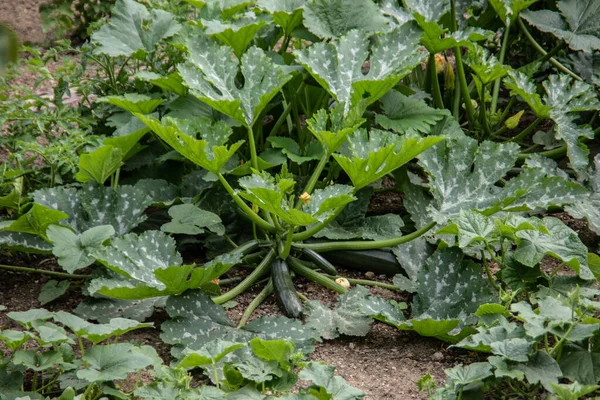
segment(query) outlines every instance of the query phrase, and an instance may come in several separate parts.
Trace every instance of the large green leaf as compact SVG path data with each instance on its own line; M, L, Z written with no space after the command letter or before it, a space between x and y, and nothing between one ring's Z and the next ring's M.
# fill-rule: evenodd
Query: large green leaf
M21 216L16 220L12 221L4 221L0 223L0 229L6 231L20 233L37 235L43 238L46 238L46 232L49 226L60 222L68 218L68 215L61 211L56 210L46 206L38 204L34 204L32 208L25 214Z
M48 239L53 243L52 253L58 258L59 265L68 272L72 273L77 270L88 266L94 262L95 258L89 255L91 251L99 249L105 241L112 237L115 233L114 228L110 225L103 225L91 228L80 234L73 233L71 229L55 225L49 225L47 232Z
M137 347L131 344L125 343L114 344L101 346L94 346L85 352L83 359L87 364L87 368L83 369L77 371L77 378L92 382L110 381L127 378L128 374L143 370L148 366L156 363L160 363L160 359L153 348L149 346L145 346Z
M192 350L184 352L185 356L179 363L178 366L186 368L191 368L206 365L215 364L228 354L245 346L245 343L232 342L219 339L207 343L197 350Z
M352 181L355 188L360 189L400 167L443 139L442 137L431 137L423 138L407 135L400 137L390 132L376 130L372 130L368 133L364 130L358 130L348 137L348 149L342 154L334 154L334 157Z
M195 235L204 233L206 228L214 232L219 232L224 233L225 229L221 222L221 218L217 215L211 212L203 210L191 204L183 204L169 208L169 214L173 220L161 226L161 230L164 232L182 234Z
M131 186L118 186L116 190L109 187L88 183L78 190L74 188L60 187L36 190L33 194L34 202L65 212L69 216L65 223L78 233L82 233L91 228L102 225L112 225L117 235L122 235L127 233L137 225L146 220L145 209L152 203L152 199L142 191Z
M499 144L486 141L478 145L474 139L464 137L453 140L448 140L419 155L419 161L429 176L429 187L434 200L426 207L430 217L438 223L443 224L458 215L461 210L472 209L483 211L488 214L503 210L510 211L523 211L538 208L546 208L550 205L560 205L574 202L586 190L580 186L557 176L549 176L549 172L541 168L525 167L520 175L508 181L504 187L497 186L497 182L504 177L517 160L519 153L519 146L515 144Z
M307 124L308 128L321 144L326 151L330 155L338 149L345 141L348 135L355 131L365 120L361 116L364 111L362 107L357 107L351 110L350 114L345 119L344 114L343 104L339 104L328 112L324 109L318 110L311 118L307 120Z
M164 99L149 97L151 96L135 93L128 93L118 96L110 96L102 97L96 100L98 102L103 102L111 104L121 108L132 113L151 114L158 106L164 102Z
M498 79L505 77L510 67L504 65L491 53L486 49L475 44L472 44L467 55L464 60L467 65L471 68L482 84L486 85Z
M133 0L118 0L112 10L112 18L110 22L91 35L92 43L100 45L93 50L97 54L106 54L113 57L120 56L133 56L139 59L145 59L146 54L156 51L156 45L160 41L177 33L182 26L176 22L174 15L162 10L156 10L148 11L146 7Z
M273 148L281 149L282 153L284 154L292 161L299 164L314 160L319 160L322 156L322 148L318 141L311 141L302 152L299 144L296 141L289 137L275 136L270 136L267 140Z
M159 231L147 231L138 236L132 233L112 240L111 245L92 250L90 254L110 269L128 278L137 280L162 290L165 285L155 277L153 272L158 269L164 269L168 267L181 265L182 259L176 248L174 239Z
M206 286L215 285L211 282L219 277L241 261L242 254L231 255L227 254L215 258L201 267L197 267L193 264L189 265L175 265L164 268L158 268L152 271L155 277L152 281L146 282L139 280L106 279L98 278L91 281L89 287L90 292L94 292L109 297L127 300L138 300L161 296L178 295L189 289L206 288ZM156 281L160 282L162 286L157 286Z
M251 13L232 21L210 20L206 20L202 19L201 21L205 28L205 33L218 40L231 48L238 59L241 58L250 43L256 34L266 24L265 20L258 19Z
M421 42L431 54L435 54L456 46L468 46L474 41L484 40L493 33L478 28L468 27L452 32L450 32L441 25L439 20L450 11L450 1L446 0L407 0L406 5L408 10L411 14L424 33Z
M469 350L492 353L500 356L505 360L517 362L527 362L529 359L529 355L533 353L534 345L534 340L526 337L524 329L516 323L510 322L502 316L498 316L498 318L493 326L480 326L477 333L466 338L453 346L464 348Z
M545 255L550 255L564 262L574 270L582 279L593 279L594 275L588 266L587 253L587 248L581 241L575 232L558 219L551 217L547 217L542 220L549 233L545 234L536 230L523 230L516 233L518 246L514 254L515 259L522 264L532 267L538 264Z
M59 311L53 316L54 321L60 323L71 330L77 337L81 337L87 339L95 345L110 338L116 338L136 329L149 328L153 327L153 323L141 323L134 320L122 318L116 318L110 319L106 324L94 324L80 318L72 314L63 311Z
M202 140L198 140L181 129L184 126L178 125L177 121L169 117L165 117L162 122L153 117L136 114L147 126L174 149L189 160L215 174L219 174L229 159L234 155L237 150L244 142L239 140L228 148L225 144L231 133L231 128L224 122L218 122L213 125L205 125L204 136Z
M580 170L587 166L589 149L579 140L585 138L591 139L595 136L592 130L589 126L580 126L575 123L577 112L596 110L600 107L600 103L592 87L584 82L577 81L567 75L552 75L542 83L546 93L544 97L537 94L535 86L526 75L521 72L509 72L509 77L505 79L506 86L511 90L511 94L521 96L538 116L544 118L550 118L556 123L555 130L555 139L564 140L567 145L567 153L571 163L575 169Z
M534 384L541 383L547 391L553 392L552 384L557 384L560 377L561 379L563 375L557 362L547 353L543 351L539 351L533 355L527 363L521 364L516 364L515 368L522 371L530 384Z
M328 43L316 43L306 49L295 52L297 61L305 67L308 71L338 102L343 103L344 109L344 117L348 115L352 107L357 105L361 101L365 101L370 104L380 98L404 76L408 74L422 59L424 55L420 50L418 44L421 33L419 29L412 24L406 24L378 37L376 44L369 50L369 38L363 31L351 30L338 40ZM363 66L367 59L371 53L368 73L363 73Z
M313 236L316 237L324 237L334 240L344 240L361 238L371 240L382 240L400 237L403 234L401 229L404 225L402 218L396 214L387 214L383 215L364 217L360 220L356 220L344 225L337 222L337 218L324 229Z
M370 0L312 0L307 3L304 9L304 25L314 34L324 39L338 38L346 34L352 30L360 30L369 34L384 32L388 30L388 26L387 20L379 10L378 6Z
M272 177L266 174L260 175L254 174L248 177L244 177L239 180L240 185L246 192L239 192L240 196L267 211L273 213L289 224L303 226L326 219L336 209L356 199L352 194L354 190L351 186L341 185L329 186L323 189L318 189L311 195L309 203L303 207L303 211L295 209L286 198L286 191L290 189L289 183L280 181L277 185Z
M572 381L587 385L596 385L600 380L600 353L595 349L588 349L580 346L574 343L567 343L563 349L559 364L564 376Z
M170 74L166 76L154 72L146 71L141 71L135 74L135 78L148 82L163 89L166 92L172 92L180 96L185 96L187 91L185 87L182 83L182 79L180 75L176 72ZM149 112L139 111L135 111L146 114Z
M0 231L0 248L4 248L16 251L45 254L51 253L52 245L51 245L39 236L31 234L14 232Z
M307 1L308 0L260 0L256 2L260 8L268 11L271 15L275 23L279 25L284 31L286 35L290 35L295 28L302 23L303 17L303 9Z
M299 379L307 381L312 381L314 385L323 388L330 397L319 397L334 400L359 400L364 398L365 393L349 385L342 377L334 376L335 367L324 365L326 364L312 361L306 364L299 374ZM312 387L309 393L318 394L322 394L321 390Z
M590 192L587 196L581 196L571 205L564 208L571 215L576 218L586 218L589 224L589 228L597 234L600 235L600 155L596 155L594 161L595 169L588 172Z
M539 0L490 0L490 3L500 18L506 26L510 25L519 15L521 11L525 10L527 8Z
M173 354L179 358L184 347L193 350L200 349L203 345L218 338L234 342L246 342L256 336L266 339L285 339L293 341L300 352L309 353L314 349L313 342L320 337L314 329L303 326L300 321L288 319L284 317L263 317L253 321L241 329L236 329L234 324L228 317L223 307L215 304L210 297L199 291L188 291L179 296L171 296L167 301L166 309L171 319L161 325L162 330L161 339L169 344L175 345Z
M261 49L254 47L249 48L241 58L241 68L239 68L239 59L232 56L230 48L218 46L213 42L201 36L191 35L186 43L189 51L188 62L179 66L179 71L185 82L195 96L217 110L225 114L247 127L253 126L260 114L276 94L291 77L282 67L274 63ZM240 89L235 82L238 71L244 76L244 86Z
M557 6L560 12L548 10L542 10L532 11L528 10L521 13L522 17L541 31L550 33L561 39L565 40L573 50L591 53L595 50L600 50L600 1L596 0L564 0L557 2Z
M492 366L486 362L481 362L468 365L467 366L459 365L451 369L445 370L448 377L450 379L457 385L466 385L483 380L493 375L492 370Z
M361 307L363 303L371 297L369 290L363 286L358 286L340 296L335 309L331 310L318 301L308 301L305 312L306 316L306 326L311 327L318 331L321 337L325 339L334 339L341 335L364 336L371 330L371 326L374 321L365 313Z
M80 155L79 168L79 172L75 175L78 181L83 183L93 181L101 185L123 165L123 159L125 155L121 149L111 146L102 146L90 153Z
M390 90L386 95L381 98L383 114L376 114L376 122L386 129L389 129L401 134L425 134L429 133L432 127L446 116L450 115L448 111L444 109L437 109L430 107L422 100L406 96L395 90Z
M16 365L22 365L28 369L31 369L37 372L47 370L56 365L60 365L64 363L63 357L61 351L52 350L39 353L35 350L19 350L13 355L12 362Z

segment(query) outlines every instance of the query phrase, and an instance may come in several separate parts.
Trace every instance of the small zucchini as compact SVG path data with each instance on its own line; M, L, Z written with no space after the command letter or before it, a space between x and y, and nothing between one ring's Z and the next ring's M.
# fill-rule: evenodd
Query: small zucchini
M337 276L338 273L335 267L328 260L318 253L313 250L307 248L303 248L302 253L309 259L317 265L321 270L327 274Z
M399 273L404 273L404 271L391 251L383 249L376 249L372 250L353 250L333 251L324 253L323 256L331 262L341 265L350 269L355 269L366 272L371 271L378 274L384 274L388 276L393 276Z
M300 318L303 312L303 306L299 298L291 277L289 268L287 264L284 260L278 259L273 262L271 269L271 274L275 293L278 302L286 315L291 318Z

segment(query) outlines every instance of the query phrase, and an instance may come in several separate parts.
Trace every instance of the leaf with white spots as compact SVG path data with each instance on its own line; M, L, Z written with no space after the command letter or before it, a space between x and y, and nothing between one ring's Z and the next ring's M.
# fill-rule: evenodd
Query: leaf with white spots
M179 66L179 72L193 95L217 110L227 115L247 127L251 127L271 100L291 77L282 67L276 64L259 48L253 47L247 50L241 58L241 68L239 59L234 57L229 47L221 47L201 36L191 34L186 44L189 51L188 62ZM241 89L235 84L236 76L240 71L244 78L244 85Z
M560 39L565 40L571 49L588 53L593 53L594 50L600 50L600 26L599 22L600 12L600 2L596 0L564 0L557 2L557 7L560 12L545 9L533 11L531 10L524 11L521 15L525 20L543 32L548 32Z
M341 335L364 336L369 332L374 321L368 314L363 311L361 307L364 301L372 297L368 289L362 286L358 286L339 297L336 307L332 310L318 301L308 301L305 312L306 316L306 325L317 330L323 339L334 339Z
M222 275L235 265L242 261L242 253L227 253L215 258L201 267L197 267L195 264L175 265L163 268L158 268L152 271L156 279L148 282L138 279L130 280L103 278L92 279L87 289L93 293L97 293L108 297L125 300L139 300L156 297L178 295L189 289L204 289L209 290L214 283L213 281ZM157 285L156 281L160 282L162 286Z
M418 43L421 35L420 30L412 24L406 24L388 33L378 36L376 43L369 50L369 38L365 33L357 30L351 30L338 40L327 43L316 43L306 49L295 52L298 63L304 66L308 71L338 102L343 103L344 111L344 117L348 115L351 109L361 101L371 104L388 92L400 79L408 74L414 67L420 63L424 55L420 50ZM369 69L367 73L363 73L363 66L369 57Z
M98 45L94 50L94 54L106 54L113 57L120 56L132 56L143 61L148 53L156 51L158 42L175 34L180 30L181 25L177 23L173 15L163 10L148 10L145 6L133 0L118 0L112 10L112 17L109 23L104 25L92 35L91 42Z
M234 52L237 58L241 58L244 52L253 39L256 34L261 28L267 24L264 20L258 18L252 13L248 13L236 19L227 21L216 19L207 20L201 19L202 24L205 28L205 33L213 38L230 47Z
M521 72L509 73L509 77L505 79L505 84L511 91L512 95L519 95L527 102L538 117L552 119L556 124L554 132L556 140L564 140L567 146L567 153L572 166L577 170L583 170L588 164L589 149L579 140L583 138L594 138L593 130L588 126L576 125L577 113L583 111L592 111L600 108L600 102L595 94L593 87L584 82L577 81L567 75L552 75L542 83L546 93L543 97L536 93L535 86L527 76Z
M290 35L295 28L302 24L303 18L303 9L308 0L259 0L257 3L258 7L270 13L275 23L281 26L286 35Z
M29 253L50 254L53 246L40 237L36 235L25 233L12 232L4 231L0 231L0 247L14 251L19 251Z
M379 7L371 0L311 0L304 8L304 24L309 31L323 39L330 39L340 37L352 30L360 30L368 34L384 32L388 31L388 22L379 10Z
M176 357L180 357L182 349L198 350L205 344L216 339L220 339L235 342L246 342L257 336L267 340L276 339L286 339L294 342L297 349L307 354L314 350L313 342L320 338L314 329L304 326L300 321L281 317L261 317L251 322L241 329L237 329L226 313L223 307L215 304L210 297L200 291L188 291L179 296L171 296L167 301L166 309L171 319L161 325L162 330L161 339L168 344L175 345L173 353Z
M368 134L365 130L360 129L348 137L347 149L342 148L343 154L335 153L334 158L350 178L355 188L360 189L381 178L408 162L443 139L443 137L430 137L424 138L406 135L401 137L390 132L372 129Z
M114 228L116 235L123 235L127 233L146 219L145 210L152 202L151 198L141 191L131 186L121 185L115 190L111 188L88 183L80 189L64 187L41 189L34 192L33 197L35 202L66 213L68 217L64 224L71 227L76 233L81 233L91 228L102 225L110 225Z
M479 28L467 27L454 32L449 32L440 22L443 16L447 14L450 10L450 1L446 0L406 0L407 9L414 19L424 32L421 42L431 54L435 54L456 46L470 46L472 42L483 40L492 35L492 33Z
M485 48L476 44L472 44L465 58L465 62L471 69L483 84L488 84L498 79L500 79L506 76L510 67L507 66L499 62L497 58Z
M0 222L0 230L17 233L37 235L45 239L47 230L50 225L58 224L68 218L67 214L63 212L44 205L34 204L30 210L15 220L4 221Z
M507 26L519 16L519 13L527 8L539 0L490 0L490 3L500 18L504 23Z
M311 118L307 120L307 127L320 143L330 156L335 151L345 142L348 135L360 127L366 121L362 117L364 110L361 106L352 109L349 115L345 118L343 112L343 104L339 103L328 112L324 109L318 110Z
M433 199L427 208L431 218L441 224L445 224L448 220L458 216L461 210L477 210L489 214L500 211L524 211L539 208L546 208L550 205L561 205L573 202L586 190L579 185L558 176L549 176L548 172L542 168L525 167L520 175L510 180L502 187L497 184L516 163L519 153L519 146L513 143L501 144L485 141L478 145L476 140L465 137L454 140L448 140L419 155L419 161L429 176L429 186Z
M565 210L572 216L576 218L586 218L591 230L600 236L600 155L596 155L594 161L595 167L592 171L591 167L588 173L590 192L586 195L579 198L572 205L565 207Z
M128 278L140 281L150 286L162 289L166 286L157 279L153 272L158 269L164 269L168 267L181 265L182 259L176 248L174 239L158 231L147 231L140 235L130 234L113 239L111 245L92 251L91 255L108 268Z

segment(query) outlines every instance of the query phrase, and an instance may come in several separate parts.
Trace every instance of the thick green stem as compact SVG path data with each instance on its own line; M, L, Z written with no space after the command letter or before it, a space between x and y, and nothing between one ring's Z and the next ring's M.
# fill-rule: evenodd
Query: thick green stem
M491 136L491 132L489 124L487 117L487 109L485 99L485 86L482 82L481 86L480 101L479 107L480 109L480 122L482 127L485 134L485 138L489 138Z
M240 320L237 327L238 329L245 326L252 314L273 291L273 286L272 279L269 279L267 285L263 289L253 300L248 306L245 311Z
M496 283L494 279L488 264L487 259L483 250L482 249L481 254L481 255L486 274L488 278L488 280L490 284L495 290L500 291L500 288Z
M235 298L249 288L260 278L268 272L276 255L274 249L271 249L260 264L241 282L234 288L224 294L213 298L214 304L222 304Z
M286 236L286 240L282 250L279 253L279 257L284 260L287 258L290 252L293 240L293 238L294 226L290 226Z
M71 274L58 272L32 268L15 266L5 265L0 264L0 268L14 271L32 273L36 273L48 275L68 279L82 280L88 279L92 277L91 275L87 275Z
M314 189L319 178L326 165L329 160L330 155L326 151L324 153L312 174L304 189L303 193L311 194ZM300 199L298 199L295 206L296 209L299 209L303 201Z
M276 232L276 228L272 225L263 219L257 214L236 194L234 190L229 184L222 174L218 173L218 177L220 181L226 190L236 203L248 217L250 220L263 229L269 232Z
M499 94L501 79L496 79L494 83L492 98L490 108L490 113L493 114L496 112L497 103ZM509 35L511 24L509 23L506 28L503 39L502 46L500 52L498 61L502 64L504 63L505 56L508 45L509 39Z
M248 138L250 150L251 158L251 162L252 168L258 170L258 158L256 149L256 145L253 131L252 126L248 126L247 130L248 132Z
M509 140L509 141L514 142L518 142L528 136L544 119L545 118L538 117L537 119L533 121L530 125L517 135Z
M345 206L341 206L334 210L334 211L327 219L320 223L314 225L310 228L302 232L294 234L293 239L294 242L302 241L311 238L315 234L323 229L331 223L339 214L343 210Z
M420 229L407 235L392 239L369 241L345 241L333 242L311 243L303 243L293 244L294 247L299 248L308 248L320 253L324 252L340 250L363 250L378 249L387 247L391 247L411 241L421 236L436 226L436 222L431 222Z
M286 104L284 109L282 113L271 130L270 135L277 135L277 133L285 121L292 109L292 102L290 102Z
M544 57L548 54L529 32L523 21L519 17L517 20L522 32L527 39L534 48ZM552 57L548 59L549 62L562 72L567 74L579 81L583 81L583 79L562 64Z
M527 159L530 155L534 154L538 154L544 157L553 158L559 157L564 155L567 151L567 147L565 144L564 146L558 147L558 148L547 151L538 153L521 153L518 157L519 160L523 161Z
M456 68L460 86L460 92L462 95L464 102L469 124L472 124L475 119L475 111L471 101L470 93L468 88L460 46L454 46L454 51ZM457 31L456 20L456 16L455 1L453 0L451 2L451 19L453 26L453 31Z
M336 282L325 275L318 272L306 266L299 260L294 257L289 257L287 260L290 266L295 272L304 277L322 285L329 289L341 294L345 293L347 290Z
M430 75L431 82L431 86L432 94L436 107L440 109L444 109L445 108L442 96L438 78L436 62L435 58L435 54L431 53L429 56L428 65L428 71Z

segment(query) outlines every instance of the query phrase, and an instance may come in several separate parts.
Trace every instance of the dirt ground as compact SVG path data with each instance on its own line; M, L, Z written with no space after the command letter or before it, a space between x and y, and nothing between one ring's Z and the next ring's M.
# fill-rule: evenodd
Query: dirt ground
M38 11L39 5L49 0L0 0L0 22L11 26L19 36L22 43L28 43L39 44L43 42L46 36L43 32L41 26L41 22Z
M467 352L447 350L445 344L436 340L424 338L409 332L401 332L394 328L377 322L370 333L364 337L347 336L317 344L316 350L309 358L326 362L336 367L336 374L342 376L352 385L367 393L366 400L380 400L427 399L426 394L418 391L416 384L420 377L429 372L440 384L445 378L444 369L450 368L459 363L472 361L465 358ZM41 307L37 299L42 286L52 277L3 271L0 283L0 304L7 308L6 312L21 311ZM130 340L155 347L166 363L170 361L169 346L159 341L160 325L167 317L166 312L159 309L149 320L155 324L155 328L135 331L124 336L121 340ZM314 283L297 279L297 289L310 298L331 305L335 303L336 295ZM43 307L52 311L72 311L84 298L76 282L65 296ZM61 271L53 260L40 256L32 256L28 258L0 258L0 264L11 264ZM240 318L243 311L261 288L256 287L236 299L238 306L229 310L230 317L235 321ZM263 315L273 315L281 313L272 295L254 314L253 319ZM383 289L372 289L373 294L405 301L402 295ZM0 327L19 328L16 324L6 317L5 312L0 312ZM340 270L343 275L357 278L363 275L359 273Z

